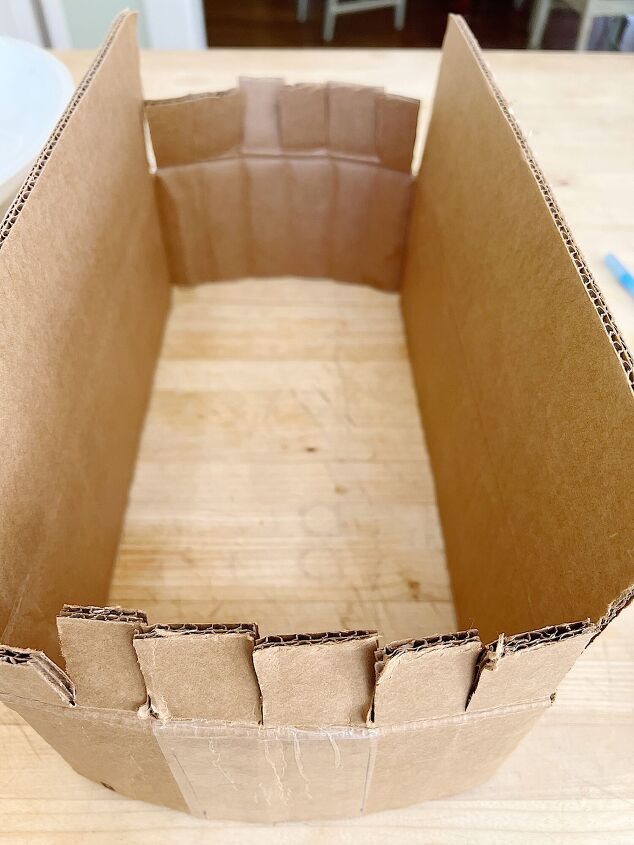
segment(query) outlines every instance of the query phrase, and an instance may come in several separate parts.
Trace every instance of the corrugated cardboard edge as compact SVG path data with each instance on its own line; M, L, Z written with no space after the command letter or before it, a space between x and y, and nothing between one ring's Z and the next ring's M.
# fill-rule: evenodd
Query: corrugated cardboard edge
M47 704L74 705L74 687L69 677L51 660L41 651L0 646L0 693Z
M80 82L63 113L56 124L47 141L23 183L15 199L7 210L0 224L0 250L10 232L38 177L43 170L61 134L81 101L83 96L106 56L111 45L123 24L131 13L123 10L115 19L95 58Z

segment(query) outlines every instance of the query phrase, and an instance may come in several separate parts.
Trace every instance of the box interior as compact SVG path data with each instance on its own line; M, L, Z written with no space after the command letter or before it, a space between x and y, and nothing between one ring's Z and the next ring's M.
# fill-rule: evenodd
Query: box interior
M332 276L393 288L400 247L405 246L401 301L416 395L424 419L429 461L421 441L394 296L328 283L254 281L178 290L158 375L127 527L110 597L129 603L143 583L153 590L160 618L178 621L183 611L232 613L270 602L270 626L306 628L335 617L416 636L453 622L434 500L435 486L459 628L478 628L484 640L588 618L602 628L632 596L631 526L617 518L630 491L632 360L546 185L464 22L451 18L424 157L408 222L402 226L404 178L398 122L381 94L336 89L338 129L330 132L327 163L352 211L334 215ZM213 220L229 261L237 254L231 234L240 192L225 184L227 221L217 197L205 207L180 179L167 204L163 191L172 163L152 174L147 164L136 44L129 16L119 19L2 225L0 257L6 279L6 350L2 402L7 454L1 470L4 518L1 614L4 643L59 654L54 617L64 603L104 605L171 293L176 245L197 247L196 228L169 226L173 213ZM286 196L278 192L278 153L270 149L270 99L259 93L245 112L243 156L259 159L248 172L255 250L248 249L249 267L271 277L305 259L306 250L285 246L279 210ZM263 354L289 354L274 339L293 325L296 360L262 363ZM254 305L232 339L231 302L250 295ZM213 131L204 155L224 155L234 136ZM252 350L253 364L231 364L231 342ZM226 102L230 129L235 121L235 98L202 98L198 103ZM302 167L322 165L324 156L302 150ZM358 207L367 207L371 226L360 235ZM299 195L303 204L321 192L309 181ZM281 128L301 147L300 123ZM295 415L310 423L301 435L292 431ZM367 132L379 103L388 111ZM187 573L187 588L171 580L175 571ZM325 421L315 442L311 419ZM220 424L233 417L233 439ZM187 425L176 432L175 419L186 414ZM377 153L366 150L367 137L376 139ZM314 219L300 234L311 241ZM354 274L372 256L371 271ZM331 314L346 314L342 329ZM385 343L372 327L388 331ZM280 454L274 465L260 458Z
M387 641L453 631L456 624L430 465L422 433L397 294L332 281L275 278L176 287L144 429L122 539L107 600L112 604L145 609L151 622L257 621L261 634L369 628L379 630Z

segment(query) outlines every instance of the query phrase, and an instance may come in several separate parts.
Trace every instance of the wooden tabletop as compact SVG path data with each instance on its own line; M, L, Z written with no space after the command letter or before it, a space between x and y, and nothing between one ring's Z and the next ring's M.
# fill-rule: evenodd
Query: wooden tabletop
M177 290L110 599L149 610L152 621L175 621L183 615L230 615L249 611L266 628L289 628L301 617L338 619L341 627L355 627L358 615L368 614L387 636L417 621L427 632L452 625L452 612L431 491L421 481L425 464L395 299L378 292L332 284L275 280ZM0 843L110 845L114 843L240 843L257 838L264 843L475 843L632 843L634 834L634 608L624 612L588 650L562 684L555 705L489 782L461 796L352 821L271 827L213 823L121 798L76 775L18 716L0 706ZM634 57L624 55L489 52L489 61L559 199L562 209L630 345L634 344L634 300L613 282L601 259L610 251L634 268ZM438 51L219 50L207 53L145 53L141 62L146 96L154 98L232 86L238 75L274 75L297 81L333 79L383 85L390 91L423 99L423 123L427 122L439 59ZM387 548L396 561L387 578L384 568L364 593L362 577ZM87 52L61 53L77 79L91 60ZM411 573L413 552L423 556L424 572L415 578Z

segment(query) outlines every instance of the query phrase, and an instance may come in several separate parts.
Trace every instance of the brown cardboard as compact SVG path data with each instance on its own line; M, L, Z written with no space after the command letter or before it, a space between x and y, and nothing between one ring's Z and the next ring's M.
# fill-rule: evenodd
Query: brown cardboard
M146 689L133 646L133 637L148 622L145 613L114 607L100 608L65 605L57 619L57 625L61 649L66 665L66 670L74 683L76 704L109 709L136 710L146 702Z
M602 624L610 618L612 604L631 597L634 483L631 461L634 449L631 357L618 333L545 181L461 19L450 18L434 107L421 167L411 225L402 301L411 359L434 474L458 619L464 625L475 625L486 640L579 618Z
M217 721L231 721L257 724L260 720L260 693L253 666L253 647L257 634L257 627L251 624L211 625L155 625L134 637L134 646L145 681L153 712L161 719L201 719Z
M244 93L239 88L224 92L210 93L166 100L146 102L146 115L153 140L154 155L158 168L203 161L238 150L242 143L244 128Z
M502 636L482 653L474 682L474 688L468 704L469 710L486 709L538 700L551 694L558 686L596 632L596 627L587 621L568 625L557 626L506 638Z
M458 715L465 712L469 694L473 685L477 663L483 648L475 630L450 635L392 643L377 653L376 680L373 707L372 720L375 725L386 725ZM546 696L542 694L526 699L530 701Z
M343 632L267 637L257 642L253 657L256 673L262 694L263 722L264 726L283 725L304 726L333 725L364 725L371 704L374 681L374 654L377 648L376 634L366 631Z
M631 597L634 571L627 553L632 480L632 361L554 203L551 194L462 20L452 17L414 209L410 209L411 163L417 103L356 86L284 86L282 80L244 80L232 92L144 104L159 168L151 175L144 148L143 109L132 15L122 14L0 228L3 453L0 462L0 631L0 699L21 714L78 772L118 792L210 818L231 818L260 822L350 816L441 797L473 786L492 773L553 699L555 689L581 651ZM262 274L299 273L399 289L406 243L403 307L412 361L434 470L458 613L493 643L483 649L474 630L378 646L378 635L368 630L258 637L255 624L146 625L144 613L103 606L169 296L169 281L187 283ZM68 674L60 670L55 616L66 601L57 623Z
M142 123L142 101L133 17L119 17L104 46L71 102L0 227L0 345L2 349L0 392L4 450L0 464L0 496L3 526L0 537L0 643L45 650L53 658L60 658L54 617L65 602L104 605L170 293L151 177L148 173Z
M390 291L400 287L412 185L411 168L419 102L384 94L376 89L336 84L285 86L283 80L242 78L239 88L216 95L201 95L147 103L146 112L157 166L156 181L158 201L173 282L183 284L239 278L246 275L267 276L302 275L313 277L328 276L343 281L367 284Z

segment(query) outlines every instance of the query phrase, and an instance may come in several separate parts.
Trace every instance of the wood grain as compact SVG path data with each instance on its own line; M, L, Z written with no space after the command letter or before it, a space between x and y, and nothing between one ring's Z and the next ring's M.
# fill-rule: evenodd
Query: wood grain
M250 281L178 291L144 437L111 598L147 610L155 621L256 619L267 632L376 625L387 637L452 629L453 617L442 544L395 299L388 294L326 282ZM202 822L165 809L125 800L78 776L13 712L0 707L0 842L65 845L73 843L236 843L257 837L264 843L488 843L631 843L634 839L634 611L630 608L590 647L562 685L555 705L489 783L457 797L349 822L268 827ZM625 55L493 53L489 59L518 116L630 344L634 339L633 303L602 267L602 255L609 250L634 267L634 224L632 146L634 131L634 59ZM393 92L423 98L425 124L439 58L437 51L218 51L205 54L144 54L143 73L147 96L156 97L231 86L238 74L284 75L291 80L337 79L384 85ZM87 53L62 54L77 78L90 61Z

